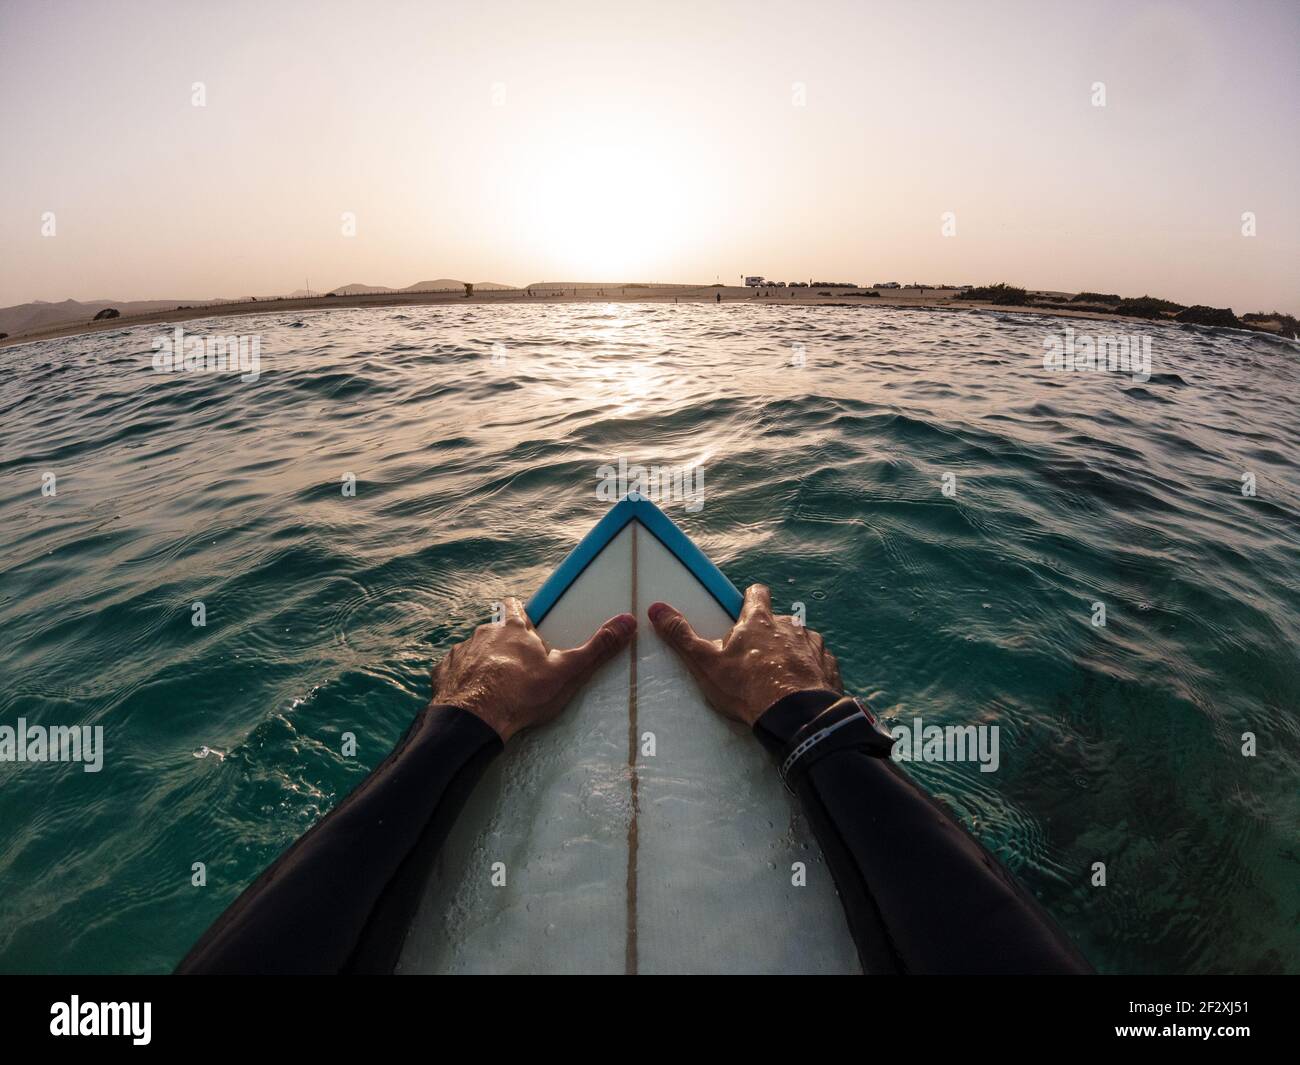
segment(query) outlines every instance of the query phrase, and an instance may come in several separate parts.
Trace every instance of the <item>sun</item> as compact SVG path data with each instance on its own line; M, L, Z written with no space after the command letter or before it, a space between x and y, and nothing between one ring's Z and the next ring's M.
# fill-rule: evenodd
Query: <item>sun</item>
M602 136L569 137L539 158L530 189L530 208L524 221L534 239L565 280L651 280L669 268L674 252L690 242L697 212L682 191L687 187L686 167L676 156L656 152L653 145L632 135L610 135L607 130Z

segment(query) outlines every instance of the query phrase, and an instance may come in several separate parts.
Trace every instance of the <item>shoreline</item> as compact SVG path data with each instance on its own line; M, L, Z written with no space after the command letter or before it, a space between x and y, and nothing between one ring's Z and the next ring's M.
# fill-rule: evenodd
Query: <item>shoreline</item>
M156 311L105 319L66 323L9 335L0 340L0 349L29 343L155 324L173 324L253 314L373 308L523 304L651 304L682 303L717 304L715 293L722 293L721 305L851 307L938 311L993 311L1064 318L1152 325L1180 324L1166 320L1143 318L1096 310L1069 310L1062 307L1006 304L958 299L956 290L926 290L911 296L892 291L890 295L870 296L852 295L873 290L847 289L818 295L802 289L757 289L734 286L693 286L644 288L612 285L604 288L580 289L568 294L528 295L525 290L489 291L467 296L457 292L391 293L256 300L189 306L169 311ZM1289 340L1265 329L1242 330Z

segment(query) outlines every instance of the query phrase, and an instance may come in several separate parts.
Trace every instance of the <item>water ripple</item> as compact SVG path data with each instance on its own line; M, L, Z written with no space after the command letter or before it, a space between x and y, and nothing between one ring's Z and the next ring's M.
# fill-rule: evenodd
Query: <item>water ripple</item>
M618 461L704 465L706 504L699 513L668 507L738 583L765 580L783 611L802 601L858 690L874 692L891 720L1000 726L1002 768L926 763L911 770L1026 880L1104 970L1295 971L1300 965L1295 896L1300 734L1300 489L1296 346L1260 335L1179 327L1155 330L1151 378L1044 372L1042 343L1058 324L1046 316L829 307L523 306L353 310L206 320L190 330L262 336L261 379L151 371L151 326L25 345L0 351L0 676L0 720L104 725L108 755L100 775L69 766L8 765L0 793L0 970L165 970L254 875L382 758L427 694L427 671L441 649L485 619L493 599L530 593L604 509L595 492L599 466ZM190 887L192 862L208 863L210 887ZM1096 861L1107 863L1108 888L1089 886ZM1241 757L1245 732L1257 736L1258 756ZM1091 624L1094 602L1107 605L1106 627ZM343 733L357 737L357 758L342 755Z

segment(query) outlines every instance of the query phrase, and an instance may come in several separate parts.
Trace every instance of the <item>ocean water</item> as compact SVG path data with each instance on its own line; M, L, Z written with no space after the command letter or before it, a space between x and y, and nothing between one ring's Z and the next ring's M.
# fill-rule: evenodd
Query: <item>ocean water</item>
M1027 883L1103 972L1300 971L1300 419L1297 345L1246 333L1072 322L1079 331L1139 330L1153 336L1152 378L1043 370L1044 339L1065 323L1037 316L847 308L582 304L329 311L205 320L192 332L261 335L261 377L152 371L153 325L0 351L0 724L103 725L105 754L98 774L74 764L0 763L0 971L165 971L257 873L363 778L428 698L428 669L447 643L467 635L503 594L529 595L602 512L596 471L608 462L704 466L704 507L664 506L739 585L764 580L781 610L799 601L840 658L845 681L895 723L999 725L1001 768L934 762L910 769ZM208 886L191 886L193 862L206 862ZM340 754L343 732L357 735L357 757ZM1106 887L1092 886L1095 862L1105 862Z

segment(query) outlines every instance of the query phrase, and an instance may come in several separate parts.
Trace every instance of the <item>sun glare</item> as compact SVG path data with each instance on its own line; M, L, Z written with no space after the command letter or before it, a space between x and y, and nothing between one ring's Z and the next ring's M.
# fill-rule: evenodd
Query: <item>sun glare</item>
M629 131L624 137L612 137L603 129L600 137L569 138L544 153L534 171L530 207L522 221L544 247L561 279L645 280L655 276L674 249L689 241L696 217L678 192L686 183L685 160L653 150Z

